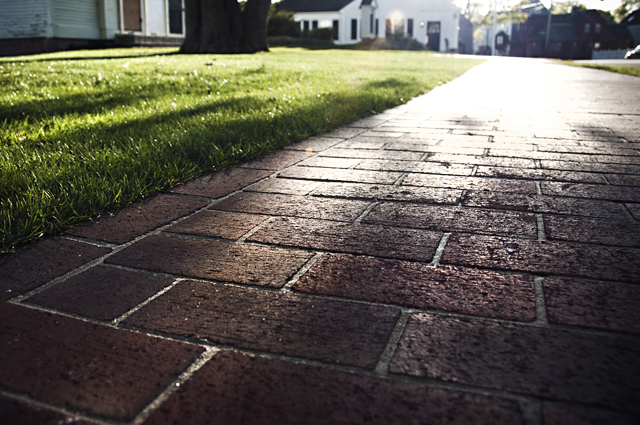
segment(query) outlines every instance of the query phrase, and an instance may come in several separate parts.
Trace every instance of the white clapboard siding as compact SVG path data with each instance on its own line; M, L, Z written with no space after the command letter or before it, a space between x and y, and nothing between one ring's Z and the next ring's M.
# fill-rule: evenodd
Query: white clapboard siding
M147 19L146 23L147 27L147 35L166 36L166 27L165 23L166 19L165 6L165 0L147 0L146 7L146 13Z
M64 38L100 39L98 0L52 0L53 24L53 37Z
M47 37L47 27L49 23L47 18L48 6L48 0L0 0L0 39L19 38Z

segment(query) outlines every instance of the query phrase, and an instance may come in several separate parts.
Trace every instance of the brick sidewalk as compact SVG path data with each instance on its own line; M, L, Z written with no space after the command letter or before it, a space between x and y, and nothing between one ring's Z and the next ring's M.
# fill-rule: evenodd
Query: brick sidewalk
M43 240L0 262L0 424L276 424L345 423L414 424L638 424L640 415L640 78L528 59L496 58L459 79L405 105L289 147L262 160L197 180L55 238Z

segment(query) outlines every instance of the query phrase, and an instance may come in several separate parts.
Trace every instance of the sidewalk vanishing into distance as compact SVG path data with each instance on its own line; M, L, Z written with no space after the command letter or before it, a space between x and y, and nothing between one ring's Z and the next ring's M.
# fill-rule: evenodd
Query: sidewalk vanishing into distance
M288 147L266 158L199 179L57 237L32 244L13 256L0 257L0 422L4 424L360 424L639 424L640 404L640 78L531 59L495 58L428 94L397 108Z

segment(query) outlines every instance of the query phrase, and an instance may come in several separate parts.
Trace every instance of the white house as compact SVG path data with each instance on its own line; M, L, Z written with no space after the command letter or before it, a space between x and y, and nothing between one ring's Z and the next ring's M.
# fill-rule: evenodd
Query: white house
M34 53L72 48L115 45L118 38L119 44L141 44L172 44L179 45L184 35L184 23L183 0L0 0L0 55Z
M459 9L448 0L281 0L280 8L295 13L294 18L301 26L302 32L319 28L333 28L335 44L353 44L363 39L399 35L415 39L424 44L431 50L445 52L458 48Z

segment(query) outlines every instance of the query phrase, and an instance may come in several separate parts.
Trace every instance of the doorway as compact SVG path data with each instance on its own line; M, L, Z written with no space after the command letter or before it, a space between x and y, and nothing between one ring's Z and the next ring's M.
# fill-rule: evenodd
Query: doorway
M140 0L122 0L122 6L124 26L124 31L142 31L142 24L141 7Z
M427 23L427 49L434 51L440 51L440 21L432 21Z

